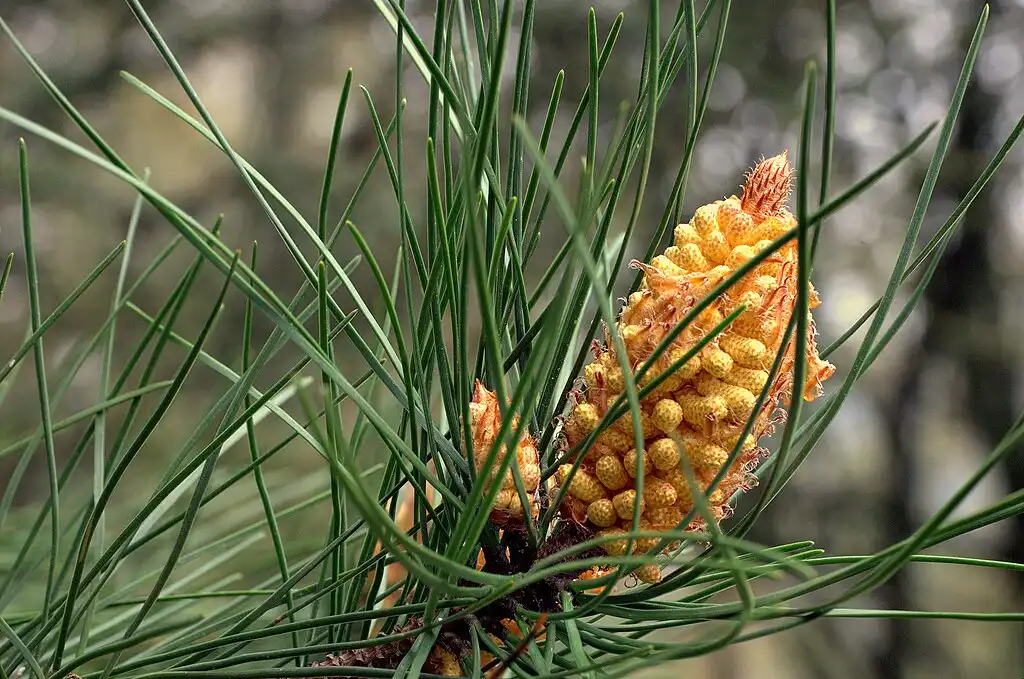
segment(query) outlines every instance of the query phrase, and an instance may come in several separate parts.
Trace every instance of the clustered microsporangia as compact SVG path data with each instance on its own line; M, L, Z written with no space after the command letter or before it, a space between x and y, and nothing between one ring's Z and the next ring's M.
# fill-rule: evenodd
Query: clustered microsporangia
M755 482L752 472L766 451L758 443L772 432L780 402L792 395L795 340L791 333L784 361L758 413L752 411L769 378L769 368L780 350L797 298L797 244L794 238L744 275L697 316L650 367L638 386L648 384L681 358L741 304L747 309L698 353L641 399L644 449L638 462L631 413L626 411L585 450L582 465L571 476L572 464L561 465L555 478L569 487L561 508L562 516L592 525L601 537L631 531L636 501L635 477L638 466L644 477L640 526L644 531L675 530L695 503L681 459L685 455L703 492L725 465L751 415L755 419L738 455L707 500L716 521L724 519L730 511L728 500L736 491L749 489ZM710 290L796 225L796 219L785 207L793 175L786 153L761 161L748 175L740 197L734 196L698 207L691 221L674 228L674 244L647 264L633 263L644 272L642 284L629 298L615 330L622 339L633 374L648 363L654 349ZM565 419L563 445L573 449L592 432L624 389L624 377L613 344L606 338L605 348L595 348L595 360L586 366L576 402ZM807 380L801 391L807 401L818 397L821 383L833 374L835 367L818 357L811 320L806 344ZM640 581L658 583L662 569L651 563L634 571ZM658 541L654 539L634 540L633 553L647 553ZM624 554L626 539L605 542L609 555ZM697 515L687 528L699 531L704 520ZM810 307L821 303L812 287Z
M499 481L496 471L509 452L502 446L489 473L481 470L502 425L497 396L477 381L469 408L473 459L477 470L487 474L485 488L501 483L489 520L499 529L500 544L482 549L477 568L507 575L528 570L533 562L595 535L616 538L573 558L624 554L629 542L622 535L631 530L636 503L640 502L640 529L647 532L705 529L705 518L697 511L686 527L679 525L694 507L693 482L703 494L714 522L729 517L731 496L755 485L754 469L767 452L760 445L784 414L778 407L792 396L796 341L792 333L782 346L796 304L798 247L794 238L755 266L709 304L652 364L652 352L707 293L798 223L786 207L793 173L786 152L759 162L747 176L741 194L698 207L690 222L675 227L673 244L647 264L632 262L644 274L639 290L630 295L615 328L607 330L603 346L597 344L561 426L559 453L583 455L574 474L571 458L542 487L540 457L534 437L524 431L514 458L534 518L543 504L562 494L558 522L539 548L529 546L524 528L525 509L510 468ZM513 620L518 606L544 614L560 610L559 596L571 581L592 579L611 572L611 567L572 571L529 586L480 610L473 617L497 644L504 632L516 630ZM681 359L742 304L745 310L720 334L640 400L644 450L637 454L631 412L627 410L581 449L625 387L624 375L609 332L620 336L633 374L647 370L637 385L643 389ZM442 676L461 676L458 658L468 652L466 620L445 625L423 669ZM332 656L315 666L395 667L413 642L409 639ZM813 320L808 319L806 346L807 379L800 390L804 400L813 400L836 368L818 356ZM656 583L662 578L661 564L649 563L632 571L641 582ZM752 427L715 489L706 492L731 455L751 417ZM647 554L660 540L647 538L633 540L633 554ZM784 357L776 377L769 386L770 367L781 351ZM643 495L636 497L637 470L643 477ZM413 618L400 628L408 631L423 623ZM816 292L810 288L810 308L821 303ZM753 412L761 392L767 392L760 410Z

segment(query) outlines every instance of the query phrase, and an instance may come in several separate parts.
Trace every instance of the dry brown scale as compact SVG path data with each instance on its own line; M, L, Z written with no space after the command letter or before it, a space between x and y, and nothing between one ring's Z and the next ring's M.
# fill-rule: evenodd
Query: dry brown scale
M396 669L416 638L410 636L397 641L344 652L337 655L328 655L323 661L310 663L311 668L340 667L370 667L380 669ZM454 677L462 676L461 666L455 652L450 647L454 640L443 638L450 635L443 635L433 648L422 670L428 673ZM392 632L398 634L414 630L422 626L422 620L414 619ZM355 679L351 674L330 675L330 679Z

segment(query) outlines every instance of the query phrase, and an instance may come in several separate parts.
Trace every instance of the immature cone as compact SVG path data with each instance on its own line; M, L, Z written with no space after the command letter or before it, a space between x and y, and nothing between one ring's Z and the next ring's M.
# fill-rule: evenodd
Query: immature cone
M469 405L471 421L470 425L475 465L478 474L487 474L488 490L496 479L498 470L507 454L506 446L502 445L493 465L489 469L484 468L489 453L501 427L501 417L496 395L484 387L478 379L475 385L473 398ZM528 432L524 432L517 447L516 464L529 500L532 516L539 515L537 492L541 474L535 441ZM500 527L512 521L521 524L524 515L522 500L517 489L511 466L500 481L500 489L490 516L492 522ZM513 431L518 425L518 417L513 415Z
M770 434L779 403L791 395L795 342L788 342L779 376L768 386L768 371L778 353L797 298L797 245L793 239L719 296L683 331L640 381L642 388L678 360L741 303L747 308L727 329L641 400L644 453L638 460L629 410L600 434L586 452L578 472L568 481L569 464L562 467L555 480L569 483L563 515L589 522L600 534L631 529L637 468L644 479L641 522L645 530L674 530L693 506L693 492L704 491L726 462L750 416L754 415L754 425L738 456L707 501L717 521L727 516L729 496L754 485L753 471L760 459L759 439ZM666 335L715 286L797 223L785 207L792 175L786 152L760 162L747 176L740 199L734 196L699 207L690 222L675 227L674 244L648 264L632 263L645 273L640 290L629 297L616 329L626 348L628 363L635 375ZM565 421L564 440L568 450L590 435L624 387L624 377L610 340L603 349L595 345L595 360L585 368L584 387ZM811 321L807 339L808 379L802 387L804 399L813 400L835 368L818 356ZM659 569L644 567L634 572L644 582L658 582ZM606 552L621 555L626 540L607 542ZM757 398L767 385L767 397L761 410L753 414ZM634 552L646 552L653 546L649 540L638 540ZM812 288L810 306L820 302ZM697 488L688 479L686 468L691 469ZM687 528L699 529L699 519ZM680 464L684 454L690 464Z

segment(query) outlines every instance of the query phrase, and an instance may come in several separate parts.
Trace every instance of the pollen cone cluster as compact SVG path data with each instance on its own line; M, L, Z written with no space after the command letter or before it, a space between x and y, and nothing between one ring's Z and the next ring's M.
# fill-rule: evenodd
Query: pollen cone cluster
M485 464L501 426L501 418L497 396L477 381L474 390L473 398L469 405L471 421L470 426L475 467L478 473L485 469ZM512 463L518 467L533 516L537 516L539 512L537 493L541 475L537 450L534 438L527 432L523 432L516 450L516 460ZM524 515L523 503L516 487L512 466L511 464L500 480L500 489L490 516L491 522L500 527L512 521L521 525ZM497 473L508 453L507 447L503 444L494 463L488 469L488 491L497 480ZM511 431L515 431L519 424L518 416L514 414Z
M585 450L581 467L570 477L571 465L563 465L555 476L559 484L569 484L561 510L564 515L591 524L600 535L621 534L631 529L635 504L641 504L641 526L644 531L675 530L694 505L693 492L706 490L735 447L746 423L753 415L753 427L719 485L706 499L717 521L727 516L729 496L754 485L752 473L762 454L757 442L771 433L780 403L791 395L795 343L781 344L795 306L797 291L797 247L795 238L754 268L712 302L650 367L638 385L643 388L681 358L742 303L746 309L730 326L641 400L644 451L638 460L630 411L626 411ZM622 339L634 375L648 363L654 349L709 291L797 223L785 206L793 173L785 153L760 162L748 175L741 195L699 206L690 222L675 227L674 244L647 264L633 262L645 274L640 290L630 296L615 330ZM564 442L568 451L587 439L624 388L624 376L610 338L603 349L595 344L595 360L585 367L584 383L564 423ZM813 400L835 368L818 356L811 322L807 340L808 380L800 389L805 399ZM657 582L661 576L659 567L650 563L634 573L643 582ZM767 384L770 367L780 350L785 351L782 368L771 385ZM605 543L608 554L621 555L627 546L624 539ZM656 540L635 540L634 552L645 553L654 547ZM644 479L642 496L637 498L635 479L638 468ZM759 395L767 386L767 397L760 411L753 413ZM820 301L812 289L811 308ZM699 517L688 529L701 528Z

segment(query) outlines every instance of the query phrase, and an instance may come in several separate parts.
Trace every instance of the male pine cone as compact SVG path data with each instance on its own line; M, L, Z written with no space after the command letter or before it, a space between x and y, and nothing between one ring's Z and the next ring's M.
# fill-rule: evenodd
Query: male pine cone
M475 467L481 474L502 424L497 396L485 388L478 379L469 405L470 417L470 431L472 440ZM524 431L517 447L515 464L518 468L533 516L539 513L537 493L541 475L538 452L533 437ZM496 526L503 526L510 522L522 524L524 516L523 502L516 486L513 470L510 465L502 478L490 519ZM503 443L498 455L488 471L486 489L496 481L497 473L507 454L507 448ZM518 416L513 415L511 431L515 431L519 424Z
M644 449L639 463L643 479L641 530L675 530L695 504L681 457L686 456L695 481L704 492L726 462L749 418L753 417L753 427L741 446L741 451L707 501L717 521L727 516L730 495L754 486L753 472L761 457L760 439L771 434L779 403L792 393L795 343L791 334L779 375L768 386L769 370L779 351L797 299L797 243L792 239L715 299L653 364L640 383L641 388L679 360L741 303L747 308L727 329L641 400ZM690 222L675 227L674 244L647 264L633 263L645 273L641 289L630 296L615 330L623 340L634 375L651 357L652 351L708 292L777 238L796 226L796 218L785 208L793 172L786 153L761 161L748 175L740 197L733 196L699 207ZM569 485L561 509L563 515L592 525L602 536L630 531L636 502L635 479L638 463L629 410L596 437L577 472L570 479L571 464L559 468L556 480ZM625 386L616 351L609 340L603 350L595 344L595 360L585 367L584 385L564 424L565 449L575 447L592 432ZM801 388L805 400L813 400L835 368L818 356L811 321L806 344L808 380ZM635 571L639 580L658 582L661 569L651 564ZM623 554L626 540L605 542L608 554ZM655 546L655 540L636 540L634 551L643 554ZM753 414L758 396L768 387L763 407ZM812 288L811 308L820 302ZM687 528L699 529L700 517Z

